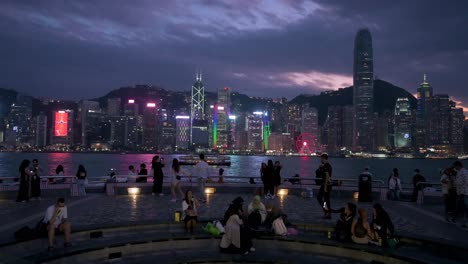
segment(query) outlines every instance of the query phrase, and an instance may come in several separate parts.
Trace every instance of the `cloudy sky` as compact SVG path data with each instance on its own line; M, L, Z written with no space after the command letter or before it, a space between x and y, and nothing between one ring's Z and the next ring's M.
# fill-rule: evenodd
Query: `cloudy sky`
M375 73L380 79L387 80L414 93L425 72L436 93L448 93L458 100L468 102L467 84L468 54L468 1L442 1L414 0L383 1L363 0L356 1L232 0L221 1L207 0L145 0L131 1L123 0L69 1L1 0L0 8L0 87L9 88L39 96L73 99L96 97L118 87L136 84L155 84L167 89L189 90L194 80L196 68L203 70L206 89L214 91L218 87L229 86L238 91L252 95L291 98L300 93L314 93L350 85L352 81L352 56L354 36L359 28L368 27L372 33L374 45Z

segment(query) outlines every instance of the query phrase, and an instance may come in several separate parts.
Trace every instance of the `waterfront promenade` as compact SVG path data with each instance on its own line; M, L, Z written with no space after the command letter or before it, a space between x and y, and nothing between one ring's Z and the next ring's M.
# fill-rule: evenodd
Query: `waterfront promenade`
M81 197L69 197L66 202L68 207L69 217L74 231L125 226L174 223L174 212L181 209L181 202L170 202L170 194L162 197L147 195L125 195L109 196L99 193ZM401 236L434 241L440 243L455 245L459 247L468 247L468 231L454 224L447 223L443 217L443 203L419 205L407 202L381 201L384 207L392 218L396 228L396 233ZM33 226L43 217L45 208L55 202L55 197L46 197L39 201L32 201L28 203L17 203L12 200L0 200L0 206L3 216L0 220L0 239L2 244L14 241L13 232L26 225ZM281 198L277 197L273 202L279 204L292 223L312 225L321 228L333 228L339 216L334 214L332 220L321 219L322 211L314 198L305 198L291 194ZM229 203L237 196L243 196L246 207L253 197L253 193L246 192L238 193L227 192L210 194L206 203L199 208L199 217L201 221L221 219ZM336 195L332 200L332 207L337 208L344 206L346 202L355 202L354 200ZM358 207L363 207L371 211L372 203L356 203ZM47 247L46 239L41 239L44 252ZM201 223L195 231L201 233ZM320 238L325 240L327 234L323 233ZM81 242L75 242L74 245L79 246ZM181 223L180 233L183 229ZM57 243L62 243L60 238Z

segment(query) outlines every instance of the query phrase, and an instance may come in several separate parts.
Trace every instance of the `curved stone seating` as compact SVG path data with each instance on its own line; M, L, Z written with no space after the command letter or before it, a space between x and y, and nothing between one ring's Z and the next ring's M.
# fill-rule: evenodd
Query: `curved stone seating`
M454 245L444 246L436 242L404 238L402 247L395 250L387 250L373 247L339 243L328 238L329 228L325 227L302 224L298 225L300 232L299 236L284 237L270 236L260 236L254 240L254 244L258 251L247 256L227 255L218 252L219 238L213 238L199 230L192 236L185 233L179 224L164 224L152 225L143 225L107 228L80 231L73 233L74 247L65 249L58 247L52 252L47 252L47 243L46 238L0 245L2 263L102 263L114 258L122 260L126 263L151 263L156 259L161 263L197 262L202 263L212 263L239 260L246 262L261 262L270 263L274 262L303 263L305 259L319 263L328 263L343 259L348 263L366 262L385 263L461 263L468 257L466 249L454 247ZM61 245L62 237L57 237L57 245Z

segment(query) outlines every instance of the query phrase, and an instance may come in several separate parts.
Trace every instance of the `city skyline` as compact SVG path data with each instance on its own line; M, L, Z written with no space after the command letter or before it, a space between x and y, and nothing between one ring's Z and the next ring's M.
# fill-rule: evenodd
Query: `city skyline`
M200 68L210 78L204 78L205 90L213 92L221 87L230 86L236 91L254 96L264 95L267 88L271 97L291 97L301 93L315 94L325 90L341 88L352 85L352 45L355 32L362 27L369 27L373 37L375 75L414 93L419 85L423 73L427 73L431 84L438 93L450 94L457 102L467 102L462 71L467 67L467 38L455 30L468 22L465 15L468 5L464 3L443 3L439 1L383 2L361 1L360 6L348 2L301 1L295 2L239 2L232 4L219 1L207 1L193 2L183 9L177 1L158 5L148 2L111 4L105 1L65 5L52 1L40 4L14 1L1 1L0 15L1 39L5 48L2 53L0 87L17 90L31 95L73 100L96 97L116 88L141 83L155 84L169 90L189 90L195 70ZM358 7L363 6L374 12L368 12ZM169 16L157 16L163 12ZM399 16L396 22L392 16Z

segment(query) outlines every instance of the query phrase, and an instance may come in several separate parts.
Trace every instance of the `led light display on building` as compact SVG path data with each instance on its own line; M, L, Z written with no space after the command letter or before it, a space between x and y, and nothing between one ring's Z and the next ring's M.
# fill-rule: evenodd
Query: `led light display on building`
M58 111L56 112L55 113L55 120L54 135L58 137L67 136L68 132L68 113L64 111Z

